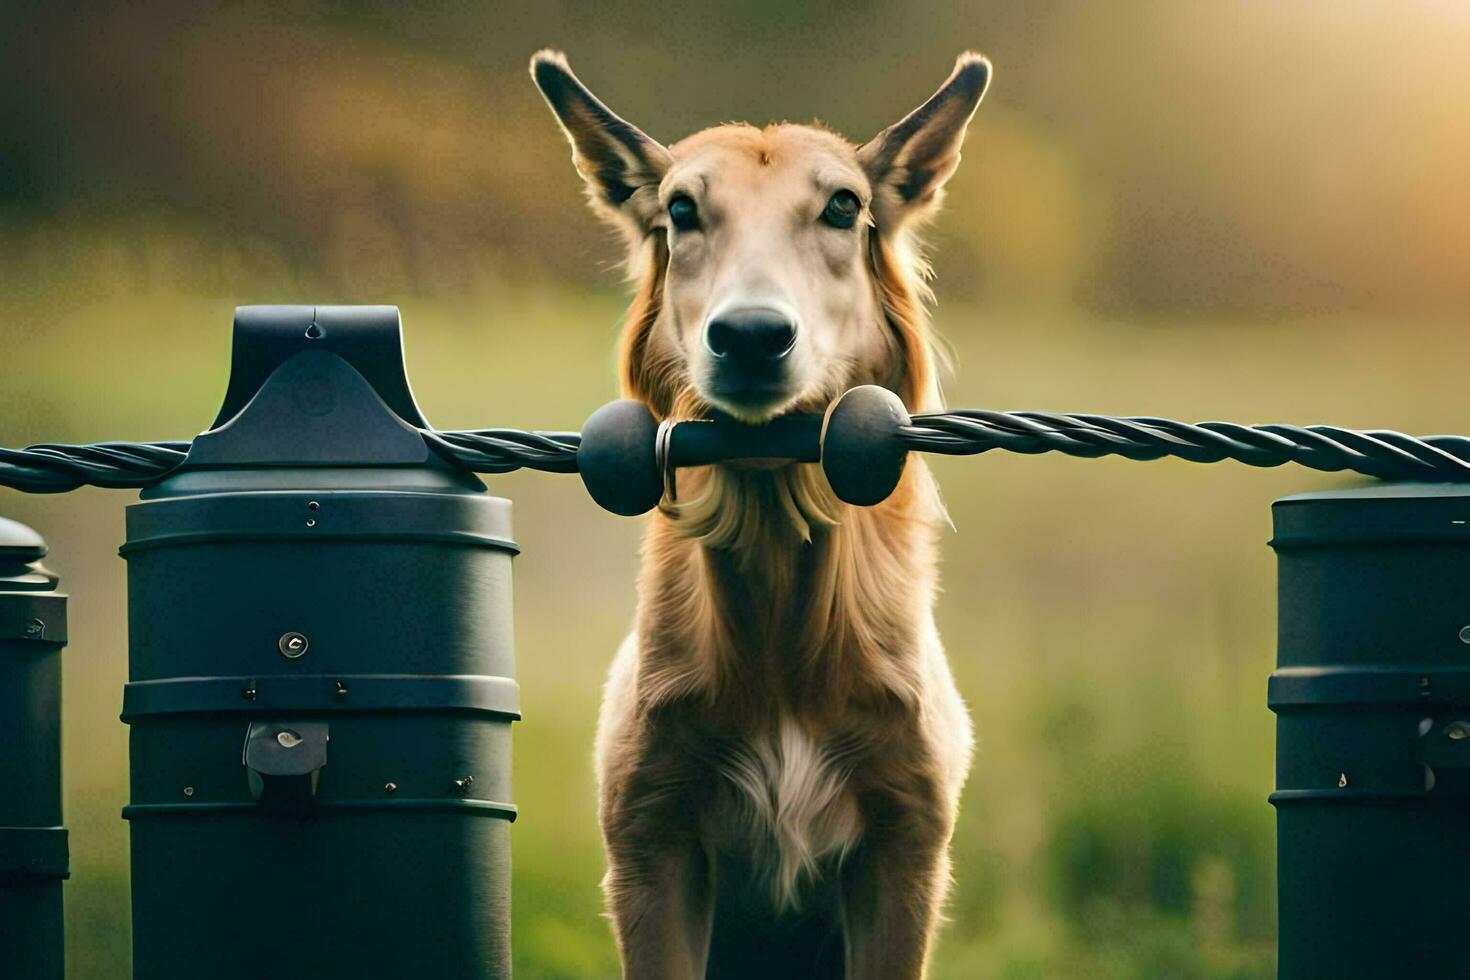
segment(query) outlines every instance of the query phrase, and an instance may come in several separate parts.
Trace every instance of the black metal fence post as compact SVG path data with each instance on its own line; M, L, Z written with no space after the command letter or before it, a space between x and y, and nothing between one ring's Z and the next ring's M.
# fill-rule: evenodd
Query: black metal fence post
M1289 497L1274 503L1274 545L1279 559L1279 668L1271 677L1269 701L1277 716L1277 808L1279 899L1279 976L1285 980L1338 977L1465 976L1470 919L1465 877L1470 868L1470 552L1470 485L1397 484Z
M510 722L519 716L512 657L510 505L428 449L404 374L398 313L393 307L244 307L237 311L231 383L216 426L193 442L186 463L127 510L130 670L122 717L131 725L131 826L134 975L137 980L410 977L501 978L510 973Z
M67 639L66 596L56 591L58 579L40 564L47 550L41 538L29 528L0 517L0 974L42 980L60 980L64 972L62 881L69 876L67 832L62 825L60 730L61 650Z

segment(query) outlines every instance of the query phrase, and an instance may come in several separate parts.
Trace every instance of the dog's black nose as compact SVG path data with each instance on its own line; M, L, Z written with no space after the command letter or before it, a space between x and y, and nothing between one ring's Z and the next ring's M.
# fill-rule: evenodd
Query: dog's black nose
M745 363L756 364L781 360L792 350L796 339L796 325L782 313L768 308L747 308L729 311L708 323L705 333L705 344L715 356Z

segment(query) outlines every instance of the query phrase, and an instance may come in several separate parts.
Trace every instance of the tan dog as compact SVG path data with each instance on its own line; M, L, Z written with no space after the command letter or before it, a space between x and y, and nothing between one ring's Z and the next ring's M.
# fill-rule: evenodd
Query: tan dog
M933 623L940 504L926 466L912 459L894 496L870 510L841 504L813 464L718 466L681 473L678 502L667 501L646 532L637 622L611 668L595 749L608 870L604 885L626 977L795 976L896 979L921 977L950 878L948 847L971 754L972 730ZM860 148L823 129L800 125L716 126L666 148L614 114L579 82L560 53L546 50L532 59L532 75L565 130L595 210L624 232L638 290L621 343L624 396L644 400L660 418L695 418L716 411L754 423L790 411L819 412L850 386L878 383L898 392L912 412L936 409L938 394L913 229L934 208L989 79L990 63L976 54L961 55L951 76L927 102Z

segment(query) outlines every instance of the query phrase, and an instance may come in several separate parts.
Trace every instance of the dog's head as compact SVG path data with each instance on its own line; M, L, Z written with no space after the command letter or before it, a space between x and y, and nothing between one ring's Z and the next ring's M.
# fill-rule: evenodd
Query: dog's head
M930 400L934 373L919 303L920 271L909 237L915 222L933 209L959 160L964 133L989 81L990 64L978 54L962 54L948 80L921 106L860 147L812 125L717 125L666 148L612 112L577 79L561 53L545 50L532 58L531 73L571 141L574 159L595 209L627 234L630 264L642 283L624 338L622 370L626 394L646 400L660 415L697 414L711 407L753 423L796 408L815 411L852 385L874 383L890 386L915 409Z

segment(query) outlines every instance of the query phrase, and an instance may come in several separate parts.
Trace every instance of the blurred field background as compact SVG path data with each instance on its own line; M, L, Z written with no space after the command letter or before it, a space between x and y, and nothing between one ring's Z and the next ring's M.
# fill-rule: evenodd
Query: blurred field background
M263 3L67 7L10 2L0 8L0 444L189 437L210 420L224 389L232 306L246 302L387 302L403 307L411 378L428 417L440 427L572 428L614 394L611 351L623 299L614 244L585 211L566 148L524 72L531 51L556 44L612 107L664 141L724 120L820 119L860 141L928 96L965 46L988 52L997 71L934 235L939 327L958 353L951 404L1467 432L1470 284L1470 9L1456 0L1410 3L1125 0L1104 5L972 2L523 4ZM1273 974L1272 718L1263 703L1274 643L1269 500L1345 480L1299 471L989 456L936 463L952 513L940 623L977 724L981 748L955 843L958 884L935 969L936 978L1255 978ZM595 887L601 871L588 755L603 670L631 615L638 523L600 513L572 478L530 474L491 482L516 501L518 658L526 720L516 728L515 945L520 978L610 977L616 960ZM66 805L75 874L67 888L70 977L121 978L127 958L126 730L117 719L125 661L122 493L89 490L50 499L0 491L0 512L41 529L73 602L66 670Z

